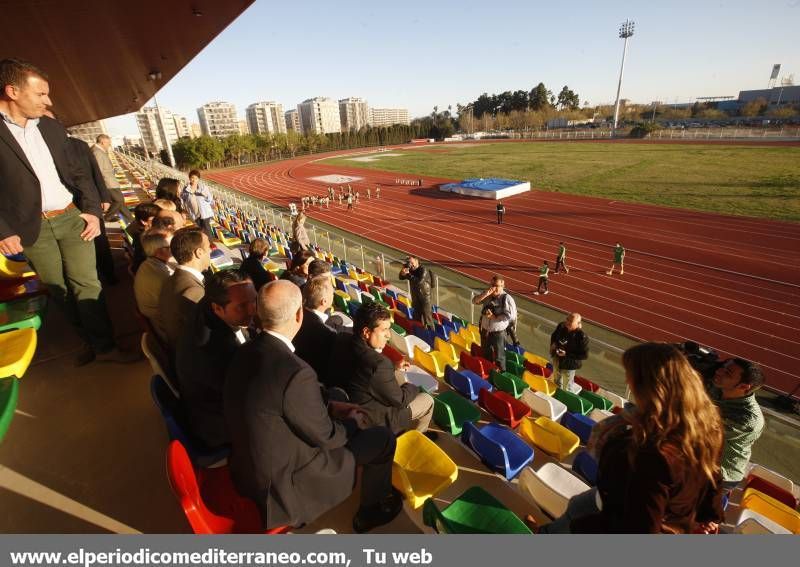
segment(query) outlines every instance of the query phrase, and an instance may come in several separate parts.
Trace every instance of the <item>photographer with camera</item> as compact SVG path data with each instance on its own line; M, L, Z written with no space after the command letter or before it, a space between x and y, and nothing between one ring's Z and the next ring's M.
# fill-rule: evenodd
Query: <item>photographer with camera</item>
M564 322L558 324L551 336L550 351L554 377L557 384L562 390L571 391L577 369L581 368L583 360L588 358L589 340L581 327L582 316L577 313L570 313Z
M514 299L504 291L504 279L499 274L492 277L492 285L480 295L474 297L472 301L474 305L482 305L481 316L479 324L481 335L481 343L484 353L484 357L490 360L495 361L502 371L506 371L505 337L507 330L515 325L517 317L517 309Z
M414 313L414 319L419 320L426 328L434 329L432 313L431 293L433 280L432 272L428 269L420 264L418 258L409 255L399 274L400 280L408 280L410 284L412 302L412 306Z

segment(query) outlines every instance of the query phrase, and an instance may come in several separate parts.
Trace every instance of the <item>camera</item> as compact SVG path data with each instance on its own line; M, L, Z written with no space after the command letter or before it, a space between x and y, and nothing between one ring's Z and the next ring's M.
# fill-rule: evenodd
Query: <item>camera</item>
M715 350L702 346L695 342L690 341L674 345L683 352L691 366L696 370L705 381L712 380L716 372L723 364L719 359L719 355Z

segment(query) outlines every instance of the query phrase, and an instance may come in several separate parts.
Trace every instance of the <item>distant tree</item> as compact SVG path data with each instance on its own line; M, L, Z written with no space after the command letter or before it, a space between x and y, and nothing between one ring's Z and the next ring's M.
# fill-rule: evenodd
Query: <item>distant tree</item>
M580 107L579 96L565 85L560 92L557 98L557 104L559 108L563 110L566 109L574 110Z
M529 98L529 108L535 111L544 109L550 105L550 101L551 93L547 89L544 84L540 82L530 93Z
M760 97L756 99L748 102L743 105L740 110L740 116L753 117L763 114L766 110L768 106L767 99Z
M781 119L790 118L798 114L798 110L794 108L790 107L783 107L781 108L773 109L768 112L769 117L777 119Z

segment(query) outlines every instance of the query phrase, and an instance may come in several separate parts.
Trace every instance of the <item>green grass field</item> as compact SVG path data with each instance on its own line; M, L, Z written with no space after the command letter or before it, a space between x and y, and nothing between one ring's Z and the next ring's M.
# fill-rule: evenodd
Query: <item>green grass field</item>
M461 179L472 177L499 177L530 180L533 188L723 213L795 221L800 221L800 147L769 147L680 144L629 144L564 142L482 144L470 147L440 146L402 151L403 156L380 158L373 162L356 162L343 157L326 160L327 164L400 172L415 176L431 176Z

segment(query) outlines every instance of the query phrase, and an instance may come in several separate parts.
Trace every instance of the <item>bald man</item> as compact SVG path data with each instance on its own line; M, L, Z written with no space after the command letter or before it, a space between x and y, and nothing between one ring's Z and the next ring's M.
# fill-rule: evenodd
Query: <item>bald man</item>
M582 361L587 359L589 348L589 340L582 328L582 319L580 313L570 313L565 321L558 324L551 336L550 354L554 370L555 379L559 387L569 392L573 385L576 372L582 365Z
M250 497L259 506L266 529L284 525L298 526L312 521L347 498L353 489L356 466L363 465L360 507L353 521L354 531L364 532L391 521L402 510L402 496L391 487L391 471L395 448L395 436L385 427L366 428L366 414L355 405L338 402L324 403L316 372L295 354L292 340L300 329L304 316L300 288L287 280L278 280L264 285L259 292L257 311L264 333L239 348L228 369L224 393L224 410L232 447L229 465L234 482L240 494Z

